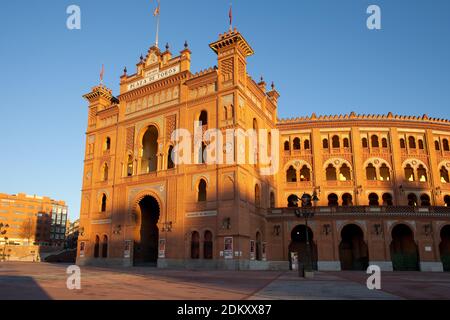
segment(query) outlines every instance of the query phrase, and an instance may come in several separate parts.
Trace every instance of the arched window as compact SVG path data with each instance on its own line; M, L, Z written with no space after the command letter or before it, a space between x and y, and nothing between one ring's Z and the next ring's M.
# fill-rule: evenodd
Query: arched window
M435 143L435 149L436 151L440 151L440 144L438 140L436 140Z
M129 154L127 161L127 176L129 177L133 175L133 167L134 169L133 161L133 157L130 155Z
M304 148L305 150L309 150L310 148L310 141L307 139L305 139L304 142Z
M292 166L290 166L287 171L286 174L286 181L289 182L297 182L297 177L296 175L297 173L294 167Z
M300 150L301 148L301 142L299 138L295 138L293 141L293 149L296 150Z
M206 156L207 156L205 151L207 147L204 141L203 143L202 141L201 148L199 151L198 160L199 164L203 164L206 163Z
M411 206L416 207L418 204L417 196L415 194L411 193L410 193L407 198L408 200L408 205Z
M382 138L382 148L388 148L388 143L387 138Z
M340 148L340 141L339 136L336 135L332 137L332 147L335 148Z
M302 196L301 200L302 202L302 207L312 207L312 198L310 194L304 193Z
M404 170L405 175L405 179L410 182L414 182L415 181L415 177L414 170L410 164L407 164Z
M419 139L418 142L418 147L420 150L424 150L424 143L422 139Z
M199 259L200 257L200 239L199 234L197 231L193 231L191 235L191 259Z
M372 135L371 138L371 144L373 148L379 148L379 139L377 135Z
M289 151L290 150L290 146L289 141L285 141L284 144L284 149L285 151Z
M213 237L212 232L208 231L205 231L204 238L204 247L203 249L204 253L203 255L204 259L213 259Z
M443 146L443 150L446 151L450 151L449 143L447 139L443 139L442 142Z
M339 180L342 181L350 181L352 180L351 175L351 171L348 165L344 163L341 167L340 169L339 176Z
M300 181L311 181L311 172L307 165L303 165L303 166L300 171Z
M431 206L431 203L430 198L427 194L423 194L420 196L421 206L423 207L427 207Z
M416 147L416 141L414 137L412 136L411 135L408 139L409 147L411 149L415 149Z
M102 258L107 258L108 256L108 238L105 234L103 237L102 248Z
M391 194L389 193L385 193L382 195L383 205L384 206L393 206L393 199Z
M105 141L105 151L109 151L111 147L111 141L110 137L107 137Z
M369 194L369 206L379 206L379 197L376 193L373 193Z
M402 139L404 138L400 139L400 147L401 149L405 149L406 148L406 144L404 139Z
M338 205L338 196L334 193L332 193L328 195L328 206L333 207L337 207Z
M368 142L367 138L362 138L362 148L368 148Z
M342 205L345 206L351 206L353 205L352 196L351 194L347 193L346 193L342 195Z
M348 138L344 138L343 141L343 146L344 148L348 148L350 147L349 143L349 139Z
M207 201L207 184L205 180L203 179L202 178L199 182L198 187L198 202L203 202Z
M444 202L446 207L450 207L450 196L448 195L447 194L444 198Z
M207 111L203 110L203 112L202 110L199 117L199 121L201 126L205 126L208 125L208 115Z
M367 167L366 168L366 177L368 181L373 181L377 180L377 176L376 169L372 163L369 163Z
M259 185L257 184L255 184L254 193L254 197L255 207L257 207L259 208L261 204L260 189Z
M329 147L328 139L323 139L322 144L323 142L323 149L328 149Z
M157 171L158 151L158 129L154 126L150 126L147 130L143 137L142 144L143 149L142 152L142 159L141 163L142 173L148 173Z
M298 207L298 200L299 200L297 196L298 195L290 195L287 200L288 200L288 207Z
M383 181L390 181L390 171L386 164L382 164L379 169L380 173L380 180Z
M108 179L109 169L108 164L105 163L103 167L103 174L102 179L103 181L107 181Z
M100 256L100 239L98 235L97 235L95 239L94 250L94 258L99 258Z
M442 166L440 170L440 179L441 183L449 183L450 179L449 181L449 174L447 169L443 166Z
M270 206L271 208L275 208L275 194L272 190L270 193Z
M174 147L172 146L170 146L168 150L167 159L167 169L173 169L175 166L174 161L173 163L172 155Z
M101 204L101 212L106 212L107 204L107 198L106 194L104 194L102 195Z
M426 168L423 165L419 165L418 169L417 170L418 178L420 182L427 182L428 180L427 176L427 172Z
M330 163L326 169L326 177L327 181L336 181L337 179L337 172L335 167L331 164Z

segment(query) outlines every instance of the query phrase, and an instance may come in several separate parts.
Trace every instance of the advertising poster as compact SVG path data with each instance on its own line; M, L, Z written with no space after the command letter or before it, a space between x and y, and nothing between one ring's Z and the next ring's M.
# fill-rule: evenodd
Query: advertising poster
M227 259L233 259L233 237L225 237L224 240L224 258Z
M82 259L85 255L85 242L80 242L80 251L79 255Z
M130 258L131 254L131 242L130 240L126 240L125 243L124 254L124 258Z
M160 239L159 242L159 253L158 257L161 258L165 258L166 242L166 240L164 239Z

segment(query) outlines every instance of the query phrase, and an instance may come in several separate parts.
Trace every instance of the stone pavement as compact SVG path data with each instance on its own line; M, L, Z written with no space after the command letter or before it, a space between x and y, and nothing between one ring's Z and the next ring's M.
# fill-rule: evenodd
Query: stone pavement
M295 272L255 271L216 271L166 270L151 268L107 268L81 267L81 290L68 290L66 286L67 275L66 271L67 265L61 264L0 262L0 300L23 299L44 300L48 299L69 300L77 299L88 300L120 299L147 300L207 300L284 299L310 300L314 299L450 299L450 273L424 273L414 272L382 273L382 290L368 290L365 284L368 276L363 272L317 272L312 280L299 278Z

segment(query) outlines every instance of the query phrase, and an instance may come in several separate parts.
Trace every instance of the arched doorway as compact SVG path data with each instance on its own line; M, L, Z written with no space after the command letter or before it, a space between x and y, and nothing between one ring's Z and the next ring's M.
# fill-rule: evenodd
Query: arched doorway
M442 228L440 235L441 239L441 242L439 246L441 259L443 266L444 271L449 272L450 270L450 225L447 225Z
M94 250L94 258L99 258L100 254L100 237L97 235L95 239Z
M291 252L298 253L298 262L304 265L308 260L308 256L312 257L311 258L312 266L313 270L317 270L317 261L318 259L317 246L314 241L314 235L311 229L308 226L308 237L310 246L308 247L306 243L306 225L298 225L292 230L291 235L291 242L289 246L289 260L292 265L291 256Z
M136 239L134 247L134 264L153 264L157 263L158 253L159 230L157 225L160 214L159 204L155 198L151 196L145 196L139 203L137 210L138 222Z
M413 232L407 225L403 224L399 224L393 228L392 233L392 241L390 246L391 258L393 265L394 271L419 271L419 259L418 248L414 240L414 236Z
M364 240L364 235L362 229L358 226L354 224L349 224L344 227L341 232L341 242L339 246L339 251L341 266L341 270L367 270L369 263L368 247Z

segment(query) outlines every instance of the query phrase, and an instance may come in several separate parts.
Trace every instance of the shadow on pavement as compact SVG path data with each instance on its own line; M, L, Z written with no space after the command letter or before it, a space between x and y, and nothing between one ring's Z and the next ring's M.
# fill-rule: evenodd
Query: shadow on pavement
M0 300L51 300L51 298L39 285L33 278L25 276L0 276L0 286L2 289L0 292Z

